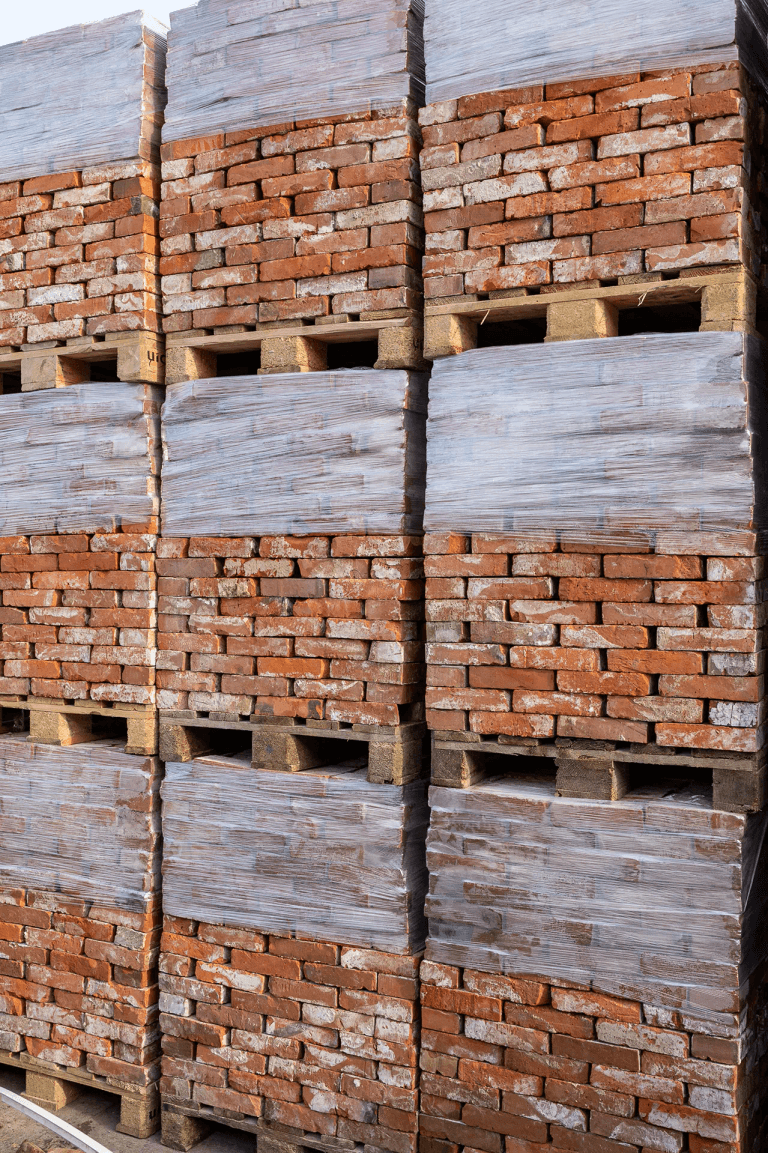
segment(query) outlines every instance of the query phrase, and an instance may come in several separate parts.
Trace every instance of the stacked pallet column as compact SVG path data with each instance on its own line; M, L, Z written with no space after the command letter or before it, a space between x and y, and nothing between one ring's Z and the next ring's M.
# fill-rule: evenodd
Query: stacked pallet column
M165 39L140 13L29 40L1 50L11 106L1 109L7 129L0 147L0 414L3 497L0 509L0 784L2 794L0 892L2 934L0 1063L26 1071L28 1096L58 1111L85 1085L121 1096L121 1131L146 1138L159 1126L159 1052L157 970L160 922L159 785L154 677L156 634L155 548L159 524L160 412L163 363L158 274L159 135L164 97Z
M256 16L213 1L174 15L170 37L168 114L164 132L161 261L169 387L164 413L163 525L158 547L159 601L158 686L164 761L165 921L161 962L163 1140L189 1149L214 1121L257 1133L260 1146L332 1148L354 1144L413 1153L417 1139L418 966L424 938L426 800L424 780L423 519L427 366L422 358L421 219L416 109L423 96L420 8L398 0L379 7L317 4ZM216 62L207 55L212 39L222 47Z
M435 361L431 378L426 512L427 720L433 737L427 951L423 965L420 1137L424 1152L669 1149L711 1153L760 1148L766 1125L758 1026L765 1004L765 949L754 934L764 902L749 882L732 890L726 875L764 875L765 732L763 668L764 490L763 405L765 346L759 331L765 248L759 157L766 109L764 61L751 49L758 35L732 4L705 4L696 31L676 5L626 29L599 4L578 15L567 44L554 31L561 9L521 15L511 41L504 5L491 3L480 26L459 5L437 0L426 8L427 107L420 112L425 220L425 352Z

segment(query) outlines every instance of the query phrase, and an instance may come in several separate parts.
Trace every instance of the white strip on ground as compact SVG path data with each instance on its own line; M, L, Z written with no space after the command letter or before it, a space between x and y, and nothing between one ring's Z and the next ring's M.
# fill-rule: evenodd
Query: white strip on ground
M82 1133L68 1123L22 1097L7 1090L0 1088L0 1100L35 1121L44 1126L57 1136L64 1138L84 1153L112 1153L105 1146Z

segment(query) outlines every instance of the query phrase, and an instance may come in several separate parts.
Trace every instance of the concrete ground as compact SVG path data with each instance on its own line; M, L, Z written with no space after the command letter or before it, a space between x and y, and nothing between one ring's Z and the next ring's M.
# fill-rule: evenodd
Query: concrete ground
M57 1114L87 1135L100 1142L113 1153L161 1153L162 1147L159 1132L149 1139L139 1140L117 1133L115 1128L119 1120L119 1097L98 1091L84 1090L79 1097ZM18 1148L26 1139L46 1151L67 1147L65 1141L0 1101L0 1153L17 1153ZM209 1137L195 1147L195 1153L256 1153L256 1139L252 1135L223 1127L218 1127ZM24 1093L24 1075L16 1070L0 1065L0 1086L19 1095Z

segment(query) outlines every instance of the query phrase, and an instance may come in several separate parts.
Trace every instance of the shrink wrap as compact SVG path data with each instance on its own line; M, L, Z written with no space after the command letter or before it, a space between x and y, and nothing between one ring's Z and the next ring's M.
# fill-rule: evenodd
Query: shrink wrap
M423 40L423 0L231 0L202 0L198 5L172 13L168 60L168 106L163 136L166 141L294 120L350 114L395 105L410 95L421 102L424 89Z
M513 532L518 535L563 530L589 539L591 533L625 528L724 531L760 528L764 520L764 374L762 341L736 332L688 333L646 335L474 350L434 362L427 430L428 475L425 523L426 531Z
M159 886L159 763L156 759L127 755L117 741L105 740L63 748L34 743L22 737L7 735L0 737L0 886L49 891L120 908L142 910Z
M648 0L643 5L620 0L536 0L526 3L492 0L482 5L459 0L426 0L424 31L428 104L483 92L599 76L685 67L695 63L741 60L765 84L768 7L764 0Z
M80 169L118 160L149 158L148 145L153 134L149 126L161 118L164 102L163 79L166 29L139 10L96 23L80 24L0 47L0 182Z
M93 382L64 388L0 396L0 536L34 533L109 530L122 523L136 524L148 521L159 510L156 492L160 460L158 390L139 384Z
M739 988L764 959L768 813L745 815L714 811L694 787L639 791L629 800L606 802L555 797L554 783L499 778L468 790L433 788L430 792L431 818L427 852L430 874L428 959L492 973L530 974L590 985L596 989L705 1017L739 1012Z
M316 769L294 774L252 769L250 758L208 757L185 763L168 763L162 788L164 853L163 876L165 914L269 932L290 932L317 939L371 947L395 954L419 951L424 941L423 901L426 884L424 845L428 815L425 787L420 781L401 788L367 783L365 768Z
M373 369L211 379L170 386L163 409L163 532L165 536L336 533L420 533L424 498L426 378L423 374Z

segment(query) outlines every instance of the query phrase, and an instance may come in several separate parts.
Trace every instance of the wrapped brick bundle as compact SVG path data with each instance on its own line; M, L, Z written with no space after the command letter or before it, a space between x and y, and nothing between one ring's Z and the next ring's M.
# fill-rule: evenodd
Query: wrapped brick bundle
M358 371L282 374L210 379L171 386L163 410L163 535L249 536L256 526L262 534L415 534L422 529L425 461L424 451L427 381L425 375L400 371Z
M478 350L437 362L432 381L428 442L427 529L428 711L433 728L519 738L584 738L646 745L756 753L764 745L762 530L765 518L761 343L736 332L588 340L512 349Z
M425 293L436 305L489 293L552 290L580 282L640 276L652 280L687 270L736 265L765 281L764 195L756 159L765 149L768 6L762 1L746 4L716 0L695 7L687 3L632 5L609 0L589 5L564 5L541 0L518 11L498 1L478 11L452 0L430 0L426 18L427 106L420 113L424 146L421 157L426 232Z
M416 373L370 370L204 380L170 387L163 411L163 536L159 546L161 656L159 662L160 708L321 720L366 725L396 725L401 721L420 720L423 677L423 572L421 546L425 459L426 377Z
M480 10L456 0L427 0L425 9L426 99L429 104L491 90L637 71L657 72L696 61L717 64L741 59L760 75L765 75L768 64L766 48L768 13L764 0L706 0L696 5L689 0L650 0L641 7L619 0L598 0L586 6L572 2L560 7L551 0L540 0L512 7L503 0L491 0Z
M207 0L173 15L169 44L169 102L163 140L162 262L165 332L186 333L193 329L326 317L381 319L380 313L410 318L415 330L421 301L420 260L423 244L417 157L420 138L415 111L423 96L422 11L420 0L345 0L341 3L282 1L268 5Z
M392 953L417 953L423 948L424 842L428 817L424 783L417 782L402 788L369 784L358 768L316 769L296 774L252 769L250 758L211 757L167 765L163 789L164 873L164 906L166 913L201 921L335 940ZM221 869L223 845L227 867Z
M530 1150L550 1140L556 1148L653 1149L719 1151L762 1148L765 1094L759 1033L766 1013L765 940L760 928L765 915L766 816L713 813L695 788L638 790L636 797L614 804L556 798L553 783L498 778L469 792L440 788L431 790L429 937L422 971L421 1134L428 1139L500 1153L503 1140Z
M60 1108L83 1083L122 1095L122 1130L144 1138L156 1129L158 1064L157 993L157 957L160 923L159 759L127 755L119 741L100 740L63 749L5 734L0 741L0 921L4 957L0 988L0 1049L27 1071L27 1095L48 1107Z
M156 619L154 558L159 506L159 398L156 389L144 385L91 383L53 391L3 397L0 404L1 460L4 482L0 506L0 626L2 630L0 692L4 700L28 701L41 698L143 707L153 705Z
M180 1119L236 1110L243 1120L285 1126L281 1140L298 1139L304 1132L362 1142L397 1153L416 1149L416 1036L418 951L423 947L424 841L428 812L423 784L391 789L367 783L359 770L349 767L290 774L252 770L249 758L213 757L167 765L163 804L165 922L160 967L164 1102L168 1113Z
M94 24L73 26L0 49L0 124L3 130L0 151L0 345L15 346L145 330L159 332L157 268L157 223L159 191L158 147L164 102L165 40L161 30L139 11Z

